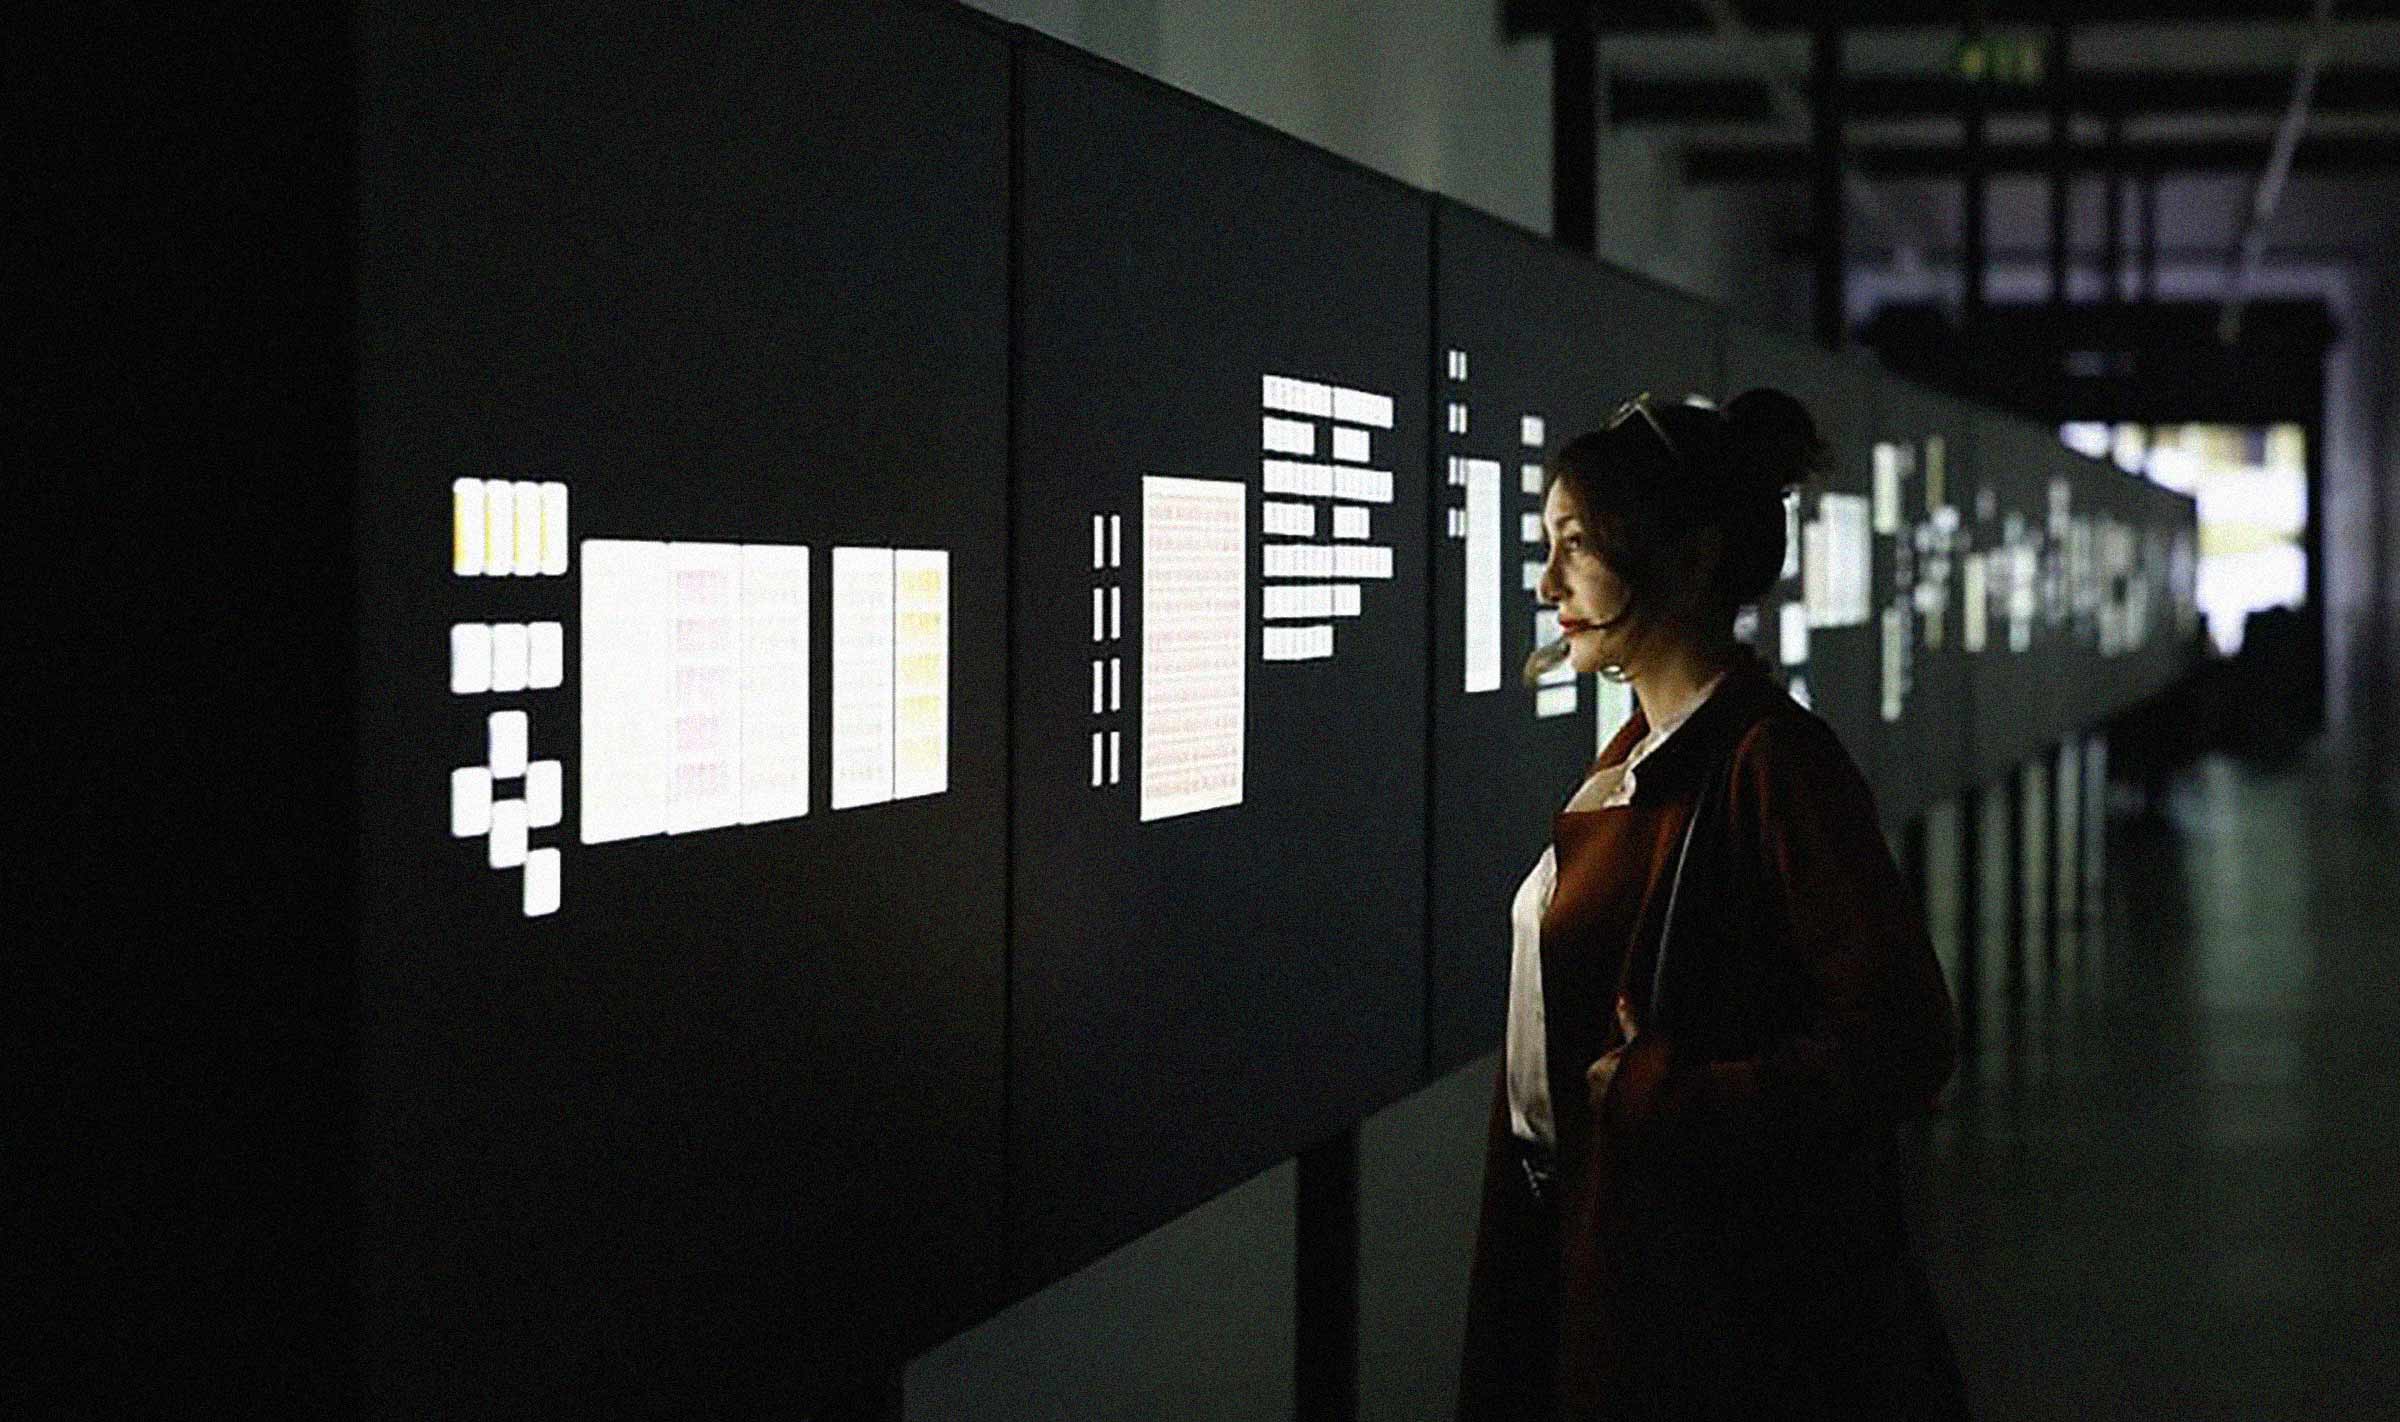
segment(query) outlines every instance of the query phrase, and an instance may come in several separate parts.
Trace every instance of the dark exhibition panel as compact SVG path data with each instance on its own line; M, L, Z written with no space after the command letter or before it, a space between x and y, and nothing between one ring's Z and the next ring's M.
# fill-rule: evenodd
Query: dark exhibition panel
M1552 814L1566 803L1592 762L1596 740L1617 728L1595 723L1595 687L1563 667L1539 690L1526 688L1520 670L1529 651L1555 634L1533 591L1546 550L1540 532L1543 459L1577 434L1599 427L1622 399L1642 389L1672 401L1694 392L1716 397L1722 318L1704 303L1598 265L1549 241L1448 201L1435 203L1435 450L1432 627L1431 918L1428 1076L1440 1076L1497 1045L1505 1018L1512 896L1549 841Z
M1010 1140L1016 1286L1041 1285L1349 1126L1420 1084L1424 1047L1426 501L1429 202L1422 194L1074 51L1028 39L1019 52L1013 831Z
M2043 565L2048 542L2046 505L2056 436L2014 417L1985 412L1978 419L1973 545L1981 562L1966 581L1965 594L1973 603L1980 591L1981 615L1972 604L1966 610L1965 646L1973 657L1970 767L1976 783L1994 782L2059 738L2067 725L2053 720L2070 695L2061 683L2061 663L2053 658L2065 640L2044 622L2042 600Z
M1770 666L1779 666L1794 695L1831 725L1879 797L1889 792L1880 767L1879 683L1882 639L1872 602L1872 465L1875 436L1872 374L1868 368L1793 337L1732 321L1727 328L1724 375L1727 398L1762 385L1786 390L1809 408L1827 448L1824 469L1801 487L1794 527L1797 560L1787 551L1787 576L1760 606L1759 647Z
M910 7L762 9L601 24L573 5L509 11L370 6L360 31L364 925L361 957L364 1385L375 1415L807 1412L830 1379L927 1346L997 1306L1002 1193L1009 46L997 32Z
M1887 827L1904 824L1971 784L1962 748L1967 724L1971 659L1963 649L1962 595L1973 494L1974 416L1972 408L1897 378L1876 381L1875 602L1883 663L1879 685L1878 799Z

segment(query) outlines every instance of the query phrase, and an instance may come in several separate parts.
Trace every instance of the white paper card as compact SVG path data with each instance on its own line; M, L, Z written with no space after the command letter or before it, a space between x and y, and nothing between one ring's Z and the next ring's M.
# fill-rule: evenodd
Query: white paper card
M526 917L537 917L555 913L561 904L561 870L559 850L555 846L529 852L524 863L523 912Z
M491 690L493 664L491 627L485 623L454 624L450 633L451 662L450 689L455 694L478 694Z
M517 576L535 576L541 572L542 552L541 548L543 495L541 485L532 481L518 481L515 486L514 506L515 516L513 571Z
M491 822L492 778L488 769L480 766L456 769L451 772L451 832L454 837L464 838L488 834Z
M495 780L522 776L526 765L529 734L529 713L519 710L492 713L487 720L487 763Z
M581 544L579 667L582 747L579 762L579 840L598 843L662 833L665 829L673 760L672 582L664 543L588 539Z
M495 624L491 629L491 665L489 678L490 690L497 692L516 692L526 689L528 682L528 628L523 624Z
M491 808L491 824L488 837L488 866L494 869L514 868L524 863L527 853L528 826L525 801L512 799L495 802Z
M1143 563L1140 789L1142 822L1239 804L1243 795L1247 610L1247 486L1239 482L1144 476L1142 517Z
M1500 467L1495 461L1473 460L1467 465L1466 526L1466 552L1464 586L1464 692L1471 693L1497 691L1501 684L1501 650L1502 568L1500 550Z
M563 679L563 626L557 622L537 622L527 627L528 655L527 684L531 689L549 689L561 686Z
M903 798L940 793L947 789L949 555L946 551L901 549L894 553L895 608L894 621L894 798Z
M485 556L485 498L482 481L474 479L458 479L453 484L453 572L458 575L480 575L483 571Z
M893 787L893 550L836 547L832 562L832 702L833 781L829 803L836 810L889 801Z
M527 767L525 777L525 800L528 826L542 829L558 824L563 817L563 766L555 759L531 762Z
M741 751L741 547L732 544L675 542L667 546L673 586L671 652L673 659L673 764L666 828L672 834L719 828L740 822L739 760Z
M810 609L809 548L804 545L743 545L741 569L742 639L740 745L740 822L754 824L806 815L810 790Z

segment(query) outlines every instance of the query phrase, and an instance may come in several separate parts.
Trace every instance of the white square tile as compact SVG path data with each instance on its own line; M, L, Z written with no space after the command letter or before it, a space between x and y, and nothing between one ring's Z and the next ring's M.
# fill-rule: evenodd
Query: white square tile
M558 911L561 897L560 852L555 846L530 852L524 864L523 911L526 917L544 916Z
M557 622L538 622L527 627L528 649L527 686L534 689L547 689L559 687L563 680L563 626Z
M455 694L478 694L491 690L493 662L491 627L487 624L455 624L450 631L451 660L450 689Z
M487 763L494 779L508 779L523 775L526 766L529 737L529 717L525 711L506 711L491 714L487 723Z
M492 627L490 689L496 692L516 692L526 689L528 668L528 644L527 627L523 624L497 624Z

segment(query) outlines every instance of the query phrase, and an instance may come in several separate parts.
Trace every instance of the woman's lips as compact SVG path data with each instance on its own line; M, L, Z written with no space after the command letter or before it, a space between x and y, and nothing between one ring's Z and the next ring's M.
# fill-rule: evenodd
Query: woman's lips
M1590 628L1592 624L1576 620L1562 618L1559 623L1562 633L1571 635L1576 632Z

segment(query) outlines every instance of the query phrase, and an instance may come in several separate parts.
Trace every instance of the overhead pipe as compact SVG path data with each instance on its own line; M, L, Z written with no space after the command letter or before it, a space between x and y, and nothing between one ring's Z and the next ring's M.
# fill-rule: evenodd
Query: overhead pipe
M2291 95L2266 164L2254 189L2233 249L2227 294L2219 314L2218 337L2228 347L2238 342L2243 311L2264 256L2267 228L2278 205L2306 124L2329 38L2334 6L2333 0L2315 0L2312 32L2300 59Z

